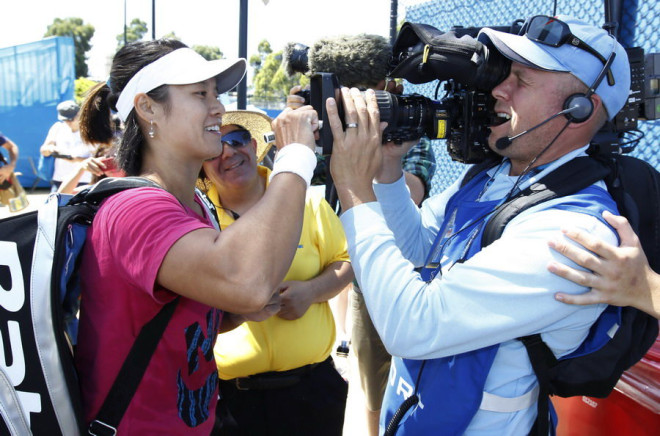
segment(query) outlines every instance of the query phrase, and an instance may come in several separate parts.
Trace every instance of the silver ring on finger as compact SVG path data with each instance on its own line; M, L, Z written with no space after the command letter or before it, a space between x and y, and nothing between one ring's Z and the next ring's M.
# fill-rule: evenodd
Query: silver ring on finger
M357 128L358 126L358 124L356 123L348 123L347 125L346 123L346 128Z

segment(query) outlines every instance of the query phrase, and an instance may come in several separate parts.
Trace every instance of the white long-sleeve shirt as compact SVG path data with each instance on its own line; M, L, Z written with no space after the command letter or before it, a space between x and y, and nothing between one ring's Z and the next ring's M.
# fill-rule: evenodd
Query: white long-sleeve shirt
M420 210L412 203L403 178L394 183L374 185L379 203L367 203L348 210L341 217L346 233L353 267L374 324L386 347L392 355L410 359L430 359L454 355L496 344L501 344L485 386L485 391L503 397L515 397L525 394L535 387L536 380L523 345L515 338L539 332L557 357L568 354L579 346L606 305L576 306L556 302L555 292L582 293L585 288L547 272L547 265L552 260L576 266L549 248L546 241L561 236L560 228L577 227L612 244L618 244L613 230L591 215L552 209L538 212L538 206L523 212L511 221L500 238L464 263L457 264L427 285L413 268L423 264L444 218L446 203L460 185L459 181L442 194L428 199ZM467 434L517 434L528 429L535 416L535 406L527 410L510 414L479 411L470 425ZM503 198L518 178L509 176L506 166L499 171L490 170L495 177L482 198L483 202ZM564 156L524 183L523 189L560 165L585 152L583 148Z

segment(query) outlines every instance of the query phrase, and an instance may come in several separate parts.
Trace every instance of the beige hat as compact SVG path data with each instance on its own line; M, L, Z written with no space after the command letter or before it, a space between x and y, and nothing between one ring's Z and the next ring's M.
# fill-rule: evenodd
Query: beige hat
M237 125L246 129L257 142L257 162L261 162L274 143L270 139L274 137L272 130L271 123L272 119L265 114L256 111L240 110L226 112L222 117L222 125ZM265 134L270 137L268 142L265 138Z

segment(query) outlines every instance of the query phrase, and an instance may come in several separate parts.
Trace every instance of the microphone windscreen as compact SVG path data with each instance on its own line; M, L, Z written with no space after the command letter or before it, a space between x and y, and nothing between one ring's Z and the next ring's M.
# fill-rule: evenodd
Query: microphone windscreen
M309 48L308 54L310 74L321 72L335 73L341 86L354 87L373 87L387 77L391 55L391 46L386 38L380 35L360 34L358 35L341 35L336 37L320 39ZM284 55L284 63L289 64L291 56L285 48Z
M512 143L512 142L511 138L507 137L504 137L497 139L495 145L498 150L503 150L509 147Z
M299 43L293 43L291 42L286 44L285 48L283 50L283 55L282 66L288 76L293 76L294 74L299 72L304 74L309 71L309 66L308 55L309 47Z

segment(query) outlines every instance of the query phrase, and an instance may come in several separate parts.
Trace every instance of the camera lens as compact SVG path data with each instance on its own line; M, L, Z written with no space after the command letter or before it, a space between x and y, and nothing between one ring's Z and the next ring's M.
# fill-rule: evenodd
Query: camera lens
M433 139L440 139L445 138L447 133L445 128L448 115L447 111L442 103L417 94L403 96L395 95L385 91L375 91L380 113L380 120L389 123L383 134L383 142L391 142L400 143L406 141L415 140L425 135Z

